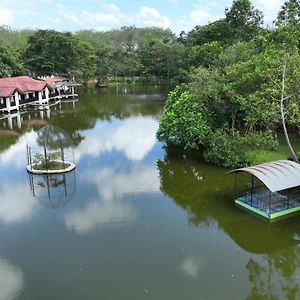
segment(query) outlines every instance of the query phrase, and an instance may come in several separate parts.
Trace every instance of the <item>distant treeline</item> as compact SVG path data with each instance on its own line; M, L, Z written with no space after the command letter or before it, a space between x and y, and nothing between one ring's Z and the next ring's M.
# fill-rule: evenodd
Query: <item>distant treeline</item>
M185 64L185 46L171 31L158 28L149 28L123 27L119 29L103 32L88 30L81 31L74 33L49 30L14 30L3 25L0 29L0 77L19 75L25 73L35 76L51 74L57 74L71 76L83 81L96 78L104 80L108 77L141 77L147 79L172 79L178 77Z

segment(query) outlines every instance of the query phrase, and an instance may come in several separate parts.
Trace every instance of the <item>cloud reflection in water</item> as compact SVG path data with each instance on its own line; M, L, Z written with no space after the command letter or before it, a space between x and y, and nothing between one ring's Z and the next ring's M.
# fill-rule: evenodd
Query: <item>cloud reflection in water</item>
M82 175L84 180L97 186L99 199L90 201L85 208L73 210L65 215L64 218L67 228L72 229L78 234L86 234L95 229L119 226L130 223L136 220L138 216L138 210L130 203L124 202L124 196L133 194L159 191L159 177L155 166L139 166L127 173L118 173L112 169L107 168L103 170L94 170Z
M0 202L0 221L9 224L14 223L18 223L22 222L31 218L35 210L36 206L36 202L34 198L29 194L28 187L27 183L21 183L5 182L5 185L1 185L0 188L1 201Z
M1 153L0 158L0 164L6 164L10 166L14 166L18 168L24 168L26 163L26 146L28 142L35 140L37 135L35 131L30 131L20 137L16 143L12 145L6 150Z
M17 299L20 295L24 286L24 280L22 272L19 268L13 265L8 261L7 260L0 257L0 300L6 300Z
M96 157L105 152L115 150L124 152L126 158L132 161L140 161L146 156L156 143L156 139L155 135L158 128L158 124L157 120L150 117L143 117L140 116L136 117L130 117L124 121L118 122L109 127L103 125L103 122L99 122L93 130L84 132L87 136L85 138L76 149L76 157L79 158L85 155Z
M189 276L190 277L197 278L202 270L205 264L204 258L203 258L200 256L187 256L183 261L181 267L185 275Z

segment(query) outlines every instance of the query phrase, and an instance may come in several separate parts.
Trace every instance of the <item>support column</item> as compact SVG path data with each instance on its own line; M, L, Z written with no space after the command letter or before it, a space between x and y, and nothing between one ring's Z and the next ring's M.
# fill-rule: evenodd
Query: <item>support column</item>
M49 90L47 86L45 89L45 99L48 103L49 101Z
M74 86L71 86L71 92L73 96L74 94Z
M43 119L44 119L44 111L42 110L40 110L40 118Z
M19 93L16 91L14 95L15 100L15 104L18 111L19 109Z
M8 125L11 130L13 129L12 115L10 113L7 117L8 121Z
M17 119L17 124L18 128L21 128L22 123L21 120L21 116L20 112L17 112L17 117L16 115Z
M6 103L7 111L10 112L11 108L10 101L10 97L7 97L6 99Z
M40 90L38 93L38 98L39 104L42 104L43 100L42 97L42 93Z

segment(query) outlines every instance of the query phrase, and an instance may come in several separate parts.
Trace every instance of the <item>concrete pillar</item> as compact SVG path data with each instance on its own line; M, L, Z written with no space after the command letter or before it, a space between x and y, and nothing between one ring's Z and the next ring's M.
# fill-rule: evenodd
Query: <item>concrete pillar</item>
M17 124L18 128L21 128L22 123L21 120L21 116L20 112L17 112Z
M40 110L40 118L43 119L44 119L44 111L42 110Z
M51 114L50 111L51 113L50 109L47 109L47 118L50 119Z
M74 86L71 86L71 94L74 95Z
M10 97L7 97L6 99L6 103L7 111L10 112L11 108L10 101Z
M15 100L15 104L17 108L18 111L19 109L19 94L16 90L14 96Z
M8 121L8 125L10 129L13 129L12 117L10 113L7 117Z
M45 89L45 99L48 103L49 99L49 90L47 86Z
M40 90L38 93L38 100L39 104L42 104L43 100L42 97L42 93Z

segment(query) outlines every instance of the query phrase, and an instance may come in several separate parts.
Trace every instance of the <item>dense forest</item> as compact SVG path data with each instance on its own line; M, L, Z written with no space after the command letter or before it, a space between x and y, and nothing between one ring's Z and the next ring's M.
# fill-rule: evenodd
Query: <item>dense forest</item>
M176 35L169 30L157 28L148 28L124 27L106 32L99 32L87 30L74 33L49 30L23 30L17 31L3 25L0 29L0 77L20 75L25 73L34 76L57 74L74 77L78 80L85 82L91 79L96 79L104 80L116 78L127 78L131 80L136 77L147 80L159 80L163 79L170 80L178 77L184 65L184 44L177 39Z
M273 151L278 147L277 132L281 130L286 133L286 140L290 148L292 159L297 160L297 154L293 150L286 132L290 128L297 129L300 119L300 53L300 0L289 0L284 3L272 25L264 26L263 13L254 7L250 0L234 0L229 8L225 8L225 17L203 26L197 26L188 33L182 32L178 37L169 30L152 27L148 28L125 27L105 32L86 30L74 33L49 30L14 30L5 26L0 27L0 77L28 74L34 76L56 74L71 76L83 82L96 78L101 81L126 79L131 81L137 78L141 80L166 80L178 84L170 93L160 120L160 126L156 137L169 145L175 145L188 149L202 150L207 161L226 166L240 166L257 162L257 151Z
M179 85L170 93L160 120L160 125L157 137L168 144L177 145L186 149L192 149L201 150L206 161L225 166L241 166L262 162L261 154L274 151L278 148L278 131L283 132L293 160L298 161L298 154L294 151L287 132L292 129L298 131L300 122L300 3L296 0L288 0L282 5L272 28L263 28L263 13L254 7L249 0L235 0L230 7L225 10L225 18L204 26L198 26L188 33L184 42L188 58L189 70L187 80L184 84Z

